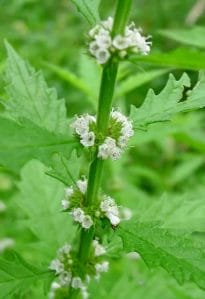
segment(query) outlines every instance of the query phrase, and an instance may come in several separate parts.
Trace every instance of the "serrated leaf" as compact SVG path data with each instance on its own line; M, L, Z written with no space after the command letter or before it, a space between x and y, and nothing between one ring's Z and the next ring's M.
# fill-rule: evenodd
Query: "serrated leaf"
M99 10L100 0L71 0L75 6L76 6L78 10L84 17L88 22L89 24L93 26L95 23L99 22L100 19L99 14Z
M162 91L157 96L153 90L149 90L144 102L139 108L132 106L131 113L131 118L133 119L135 127L137 128L141 127L145 127L149 124L159 122L166 121L170 120L173 115L178 112L182 110L182 103L178 104L178 103L182 97L184 86L189 87L190 85L190 81L189 77L185 74L177 81L174 76L170 74L169 79L166 85ZM179 107L180 104L181 110Z
M189 234L184 231L168 229L161 227L159 223L153 222L141 223L137 222L135 223L129 222L119 227L118 233L121 237L123 241L125 252L138 251L146 263L151 268L161 266L177 280L181 284L188 282L194 282L201 288L205 289L205 262L204 258L205 254L204 243L200 240L195 239L193 235Z
M2 299L15 298L19 298L21 293L28 291L30 287L34 284L39 281L43 282L47 280L52 276L51 272L46 269L39 269L29 264L20 256L17 253L13 252L9 259L0 258L0 298Z
M161 35L174 40L181 43L199 47L204 48L205 48L205 27L195 26L195 27L188 29L168 29L160 30L159 32Z
M13 48L7 43L6 44L8 55L6 71L6 82L7 84L6 91L8 95L8 100L3 102L6 109L5 115L15 120L18 120L22 118L26 118L41 127L45 128L49 131L62 134L66 134L68 130L68 122L66 118L66 110L64 100L58 100L56 90L48 87L41 72L37 72L17 54Z
M32 159L37 159L41 161L47 165L51 165L52 157L54 153L59 152L63 154L67 159L70 155L71 151L75 148L76 144L74 140L70 136L56 135L50 132L45 129L41 128L27 120L22 120L22 124L19 124L9 119L5 119L0 117L0 165L8 168L16 172L28 161Z
M64 185L60 182L46 175L46 169L44 165L37 161L31 161L21 170L21 180L18 184L19 193L15 198L15 202L21 210L22 209L27 217L24 224L33 232L43 247L44 248L45 258L44 260L48 261L55 256L56 250L69 240L72 236L73 229L71 223L71 219L68 214L61 212L61 201L64 196Z

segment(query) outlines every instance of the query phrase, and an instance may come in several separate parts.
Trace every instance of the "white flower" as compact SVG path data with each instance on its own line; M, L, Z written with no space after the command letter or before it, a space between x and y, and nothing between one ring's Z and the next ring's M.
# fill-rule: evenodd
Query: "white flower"
M110 56L110 54L108 50L106 49L101 49L101 48L95 52L95 56L97 60L98 63L100 64L104 64L109 60Z
M65 197L67 199L68 199L72 196L74 191L73 192L73 187L68 187L64 189Z
M105 254L106 252L105 248L103 248L105 247L101 245L97 240L93 240L94 254L96 256L100 256Z
M80 142L83 146L87 147L94 146L95 140L95 136L94 132L88 132L86 133L82 135L81 134L81 138Z
M61 288L60 284L54 281L53 283L52 281L51 288L51 289L55 290Z
M49 269L55 271L57 275L58 274L59 274L63 272L64 270L64 264L62 263L61 262L59 259L54 259L51 263L49 267Z
M71 286L75 289L82 288L83 284L82 281L80 277L73 277L71 284Z
M116 205L114 199L109 196L104 196L103 200L100 205L100 209L104 212L107 212L110 208L111 207L112 207Z
M72 211L72 216L74 220L74 221L82 223L82 222L84 218L84 211L80 208L74 208Z
M82 194L85 194L87 190L87 180L85 179L83 180L79 180L76 182L77 186Z
M99 31L101 27L99 24L94 27L89 31L89 35L91 38L95 38L95 35L98 34Z
M97 263L95 266L95 267L97 274L104 272L107 272L109 268L109 262L107 261L105 261L101 263Z
M104 30L105 31L101 31L97 36L96 34L95 41L97 45L98 45L100 49L108 49L112 44L112 40L110 35L108 31Z
M108 158L110 157L115 160L120 157L119 153L120 154L118 149L116 145L116 140L110 137L106 137L103 144L100 145L98 151L98 157L103 159L103 160Z
M0 240L0 253L4 252L5 250L13 247L15 243L16 242L12 239L8 238L3 238L5 239Z
M101 22L102 26L107 30L111 31L113 26L113 19L110 15L107 20Z
M85 215L83 218L83 219L81 223L83 228L88 229L93 225L93 221L91 217L89 215Z
M107 212L106 215L108 219L109 219L111 224L114 226L116 226L120 223L121 219L119 218L120 217L114 214L110 211L111 212Z
M6 206L4 202L0 200L0 213L4 212L6 210Z
M113 45L116 49L120 50L124 50L128 48L130 44L130 39L128 37L120 35L117 35L113 40Z
M66 287L64 286L69 286L71 282L72 277L71 272L66 272L66 271L62 273L61 273L59 277L59 282L61 286Z
M64 199L61 201L61 205L63 210L67 210L68 209L70 205L70 201L65 199Z
M71 249L71 245L69 244L65 244L65 245L61 247L58 251L58 255L61 256L65 254L66 255L68 255L70 253Z
M98 51L100 48L99 44L95 41L94 41L90 43L89 48L90 53L94 56L96 56L97 49Z

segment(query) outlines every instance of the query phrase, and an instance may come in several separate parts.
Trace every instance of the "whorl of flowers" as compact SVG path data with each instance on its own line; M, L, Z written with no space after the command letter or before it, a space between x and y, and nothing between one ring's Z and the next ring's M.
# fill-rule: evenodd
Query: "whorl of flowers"
M125 57L129 54L134 53L145 55L147 55L150 51L151 42L147 40L150 38L144 37L141 33L141 29L137 28L133 22L128 26L126 26L125 31L123 35L119 35L112 37L113 19L111 16L107 20L103 21L99 24L98 24L93 28L89 31L89 36L90 40L89 47L89 51L92 56L94 56L99 64L104 64L108 61L112 54L118 55L121 59Z
M110 120L107 135L101 143L99 144L98 157L104 160L110 158L114 160L119 159L129 140L134 134L132 123L128 118L118 111L112 110L110 117ZM97 140L96 132L96 119L94 116L86 114L81 116L76 117L74 121L71 125L76 135L79 136L81 144L86 147L91 147L96 145L95 141Z
M88 229L93 225L93 221L90 215L86 214L86 213L83 208L82 202L85 194L87 190L87 181L84 177L84 179L79 180L76 182L76 186L70 186L64 189L64 198L61 202L62 209L65 211L69 211L70 212L72 216L74 221L80 224L84 229Z
M119 159L129 140L133 135L134 133L133 129L132 122L128 120L128 118L118 111L113 110L111 113L110 121L110 125L108 131L110 132L110 136L107 136L102 144L99 146L98 157L104 160L105 159L111 158L111 159L115 160Z

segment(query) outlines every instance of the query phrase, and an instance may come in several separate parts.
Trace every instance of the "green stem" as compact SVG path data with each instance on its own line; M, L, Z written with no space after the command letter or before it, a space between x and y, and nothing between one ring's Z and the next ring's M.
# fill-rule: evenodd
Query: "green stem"
M105 137L108 127L115 85L118 68L118 61L113 58L111 58L108 63L104 66L101 81L101 85L100 89L98 106L97 119L97 131L99 136ZM98 200L98 194L101 183L103 168L104 161L97 158L97 150L95 156L95 157L91 164L89 169L88 184L87 193L85 201L85 205L88 206L94 202ZM112 35L116 35L119 34L123 34L128 19L130 8L131 8L132 0L118 0L115 16ZM86 231L82 229L81 232L79 249L78 256L79 261L83 266L86 272L86 265L95 231L93 227L90 230ZM69 299L75 299L78 295L78 291L71 291L69 295ZM86 275L82 272L82 276Z

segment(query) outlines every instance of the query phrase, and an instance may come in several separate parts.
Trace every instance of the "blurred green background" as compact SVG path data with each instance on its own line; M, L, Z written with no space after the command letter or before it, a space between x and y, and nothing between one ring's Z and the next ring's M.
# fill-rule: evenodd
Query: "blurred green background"
M57 88L59 98L65 98L69 117L83 111L95 112L101 68L86 54L86 36L89 26L70 1L62 0L0 0L0 97L5 99L4 86L4 67L6 56L4 45L4 39L8 40L21 56L26 59L37 69L43 71L49 86ZM135 214L138 215L164 193L168 194L168 198L180 196L185 193L190 197L205 195L204 155L205 151L205 118L204 111L199 111L177 116L171 124L157 125L147 132L140 131L130 145L127 155L113 166L108 164L106 170L110 175L108 182L104 177L104 188L112 194L122 203L131 208L136 210ZM130 19L135 21L138 26L143 28L146 35L151 35L153 43L152 51L155 63L147 58L143 58L132 63L122 63L119 74L116 89L115 106L128 113L130 104L138 106L142 103L149 88L153 88L157 94L164 86L171 71L178 79L184 71L188 72L194 86L198 77L198 71L203 71L205 67L205 1L185 0L134 0ZM19 177L6 169L0 168L0 202L7 207L0 209L0 240L7 237L15 239L22 233L17 227L11 227L11 223L20 216L13 209L10 199L16 191L16 181ZM153 286L146 286L148 293L141 289L142 284L138 278L139 298L158 299L191 298L203 298L204 294L197 290L182 290L172 281L168 283L168 290L162 284L158 286L158 290L152 291ZM99 14L104 18L113 14L116 1L102 0ZM144 265L140 265L143 269L140 273L144 280L153 280L153 285L158 283L152 274L144 274ZM164 281L168 279L163 271L158 281ZM121 266L129 269L130 265L123 261ZM28 234L24 234L23 238L33 238ZM104 298L103 291L98 298ZM120 298L132 295L127 293ZM177 31L185 29L183 33ZM115 274L111 271L110 277ZM117 296L114 290L113 297Z

